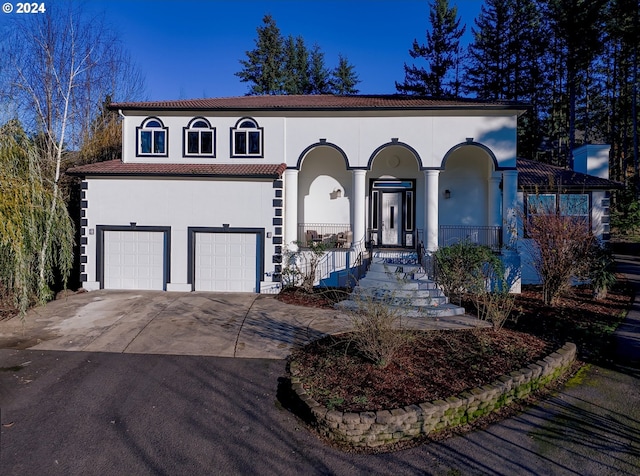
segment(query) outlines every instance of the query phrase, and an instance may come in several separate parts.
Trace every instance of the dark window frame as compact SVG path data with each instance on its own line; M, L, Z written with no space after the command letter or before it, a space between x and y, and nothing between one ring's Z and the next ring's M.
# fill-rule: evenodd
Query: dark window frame
M187 126L183 128L183 157L191 157L216 158L216 130L205 117L196 117L191 120ZM211 134L211 151L202 152L203 136L204 133ZM189 139L190 135L195 133L198 135L197 144L198 152L190 152L190 147ZM198 122L203 122L207 127L198 126Z
M259 126L255 119L248 117L242 117L230 131L230 154L232 158L264 158L264 128ZM258 150L254 152L249 150L252 144L256 145Z
M136 127L136 157L168 157L169 141L168 127L164 126L163 121L157 117L151 116L143 120L140 126ZM144 142L143 138L143 134L149 134L150 140L150 152L143 152L142 147ZM163 150L159 152L154 152L158 139L158 133L162 133L163 139ZM148 125L154 122L157 122L160 127Z

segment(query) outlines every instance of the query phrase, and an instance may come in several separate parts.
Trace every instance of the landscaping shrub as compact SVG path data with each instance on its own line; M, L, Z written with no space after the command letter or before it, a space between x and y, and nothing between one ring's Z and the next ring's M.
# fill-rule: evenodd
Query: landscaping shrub
M362 296L358 298L358 308L350 314L353 327L353 341L359 351L377 366L381 368L387 367L394 359L408 341L410 335L403 328L400 314L397 308L391 305L393 299L391 295L381 300L371 296Z
M450 299L456 299L459 305L464 295L488 289L492 280L504 274L503 266L499 258L493 253L489 247L475 244L468 241L463 241L450 246L439 248L434 254L436 270L436 282Z
M434 254L436 265L436 280L447 296L456 298L459 303L466 294L473 303L476 308L478 318L490 322L495 330L500 330L513 311L515 303L515 296L510 293L511 282L505 274L505 268L499 257L494 254L490 248L465 241L450 246L441 248Z
M284 254L284 263L282 275L282 282L283 288L293 287L298 286L308 292L312 292L316 279L316 272L321 259L324 255L327 248L325 244L320 242L308 244L308 250L304 250L300 249L301 242L297 242L297 250L286 250Z
M596 241L590 251L588 277L592 286L594 299L601 300L606 298L608 290L616 283L617 279L615 273L615 261L611 252L607 247Z
M501 281L493 290L485 291L479 290L476 292L472 293L472 299L476 308L478 319L485 320L491 323L494 330L500 330L511 315L515 307L515 294L510 293L505 281Z
M590 262L589 258L591 250L596 240L591 231L588 216L572 214L569 209L561 210L556 207L555 201L549 204L539 201L536 206L535 210L530 209L526 215L522 216L525 233L523 247L527 249L531 258L531 264L542 281L543 301L545 305L553 305L562 294L569 290L572 284L572 279L587 276Z

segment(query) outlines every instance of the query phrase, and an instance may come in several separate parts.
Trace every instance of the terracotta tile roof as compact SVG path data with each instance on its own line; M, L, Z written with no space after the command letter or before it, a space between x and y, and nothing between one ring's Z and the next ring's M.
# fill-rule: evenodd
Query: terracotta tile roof
M485 101L469 99L460 99L450 100L398 95L357 95L349 96L327 95L260 95L258 96L246 96L166 101L136 102L113 103L110 108L116 110L207 110L215 111L260 110L371 110L416 109L512 109L522 111L527 107L521 103L502 101Z
M281 177L286 168L286 164L174 164L148 163L123 163L120 159L79 166L67 170L66 174L78 176L185 176L208 177L235 177L268 178L275 179Z
M578 172L527 159L517 158L518 184L518 189L530 190L535 189L545 190L570 189L614 189L623 188L623 185L617 182Z

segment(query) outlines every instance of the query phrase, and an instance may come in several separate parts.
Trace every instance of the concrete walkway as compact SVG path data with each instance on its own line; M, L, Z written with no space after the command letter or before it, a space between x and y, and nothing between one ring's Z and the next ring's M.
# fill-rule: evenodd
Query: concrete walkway
M284 359L296 347L323 336L348 331L351 325L349 315L343 311L295 306L282 303L273 296L247 293L174 293L147 291L96 291L72 295L32 310L22 319L16 318L0 323L0 348L153 354L192 355L227 357ZM480 324L475 318L462 315L437 318L422 317L404 319L403 323L408 327L421 329L470 327Z

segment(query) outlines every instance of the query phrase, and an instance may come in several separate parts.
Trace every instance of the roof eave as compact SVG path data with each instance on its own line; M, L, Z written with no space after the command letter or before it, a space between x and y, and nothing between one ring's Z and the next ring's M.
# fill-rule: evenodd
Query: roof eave
M143 177L153 177L206 178L226 178L249 179L269 179L276 180L282 177L282 174L275 173L271 174L219 174L197 173L177 173L155 172L99 172L67 171L66 175L74 176L83 178L100 177L120 178Z

